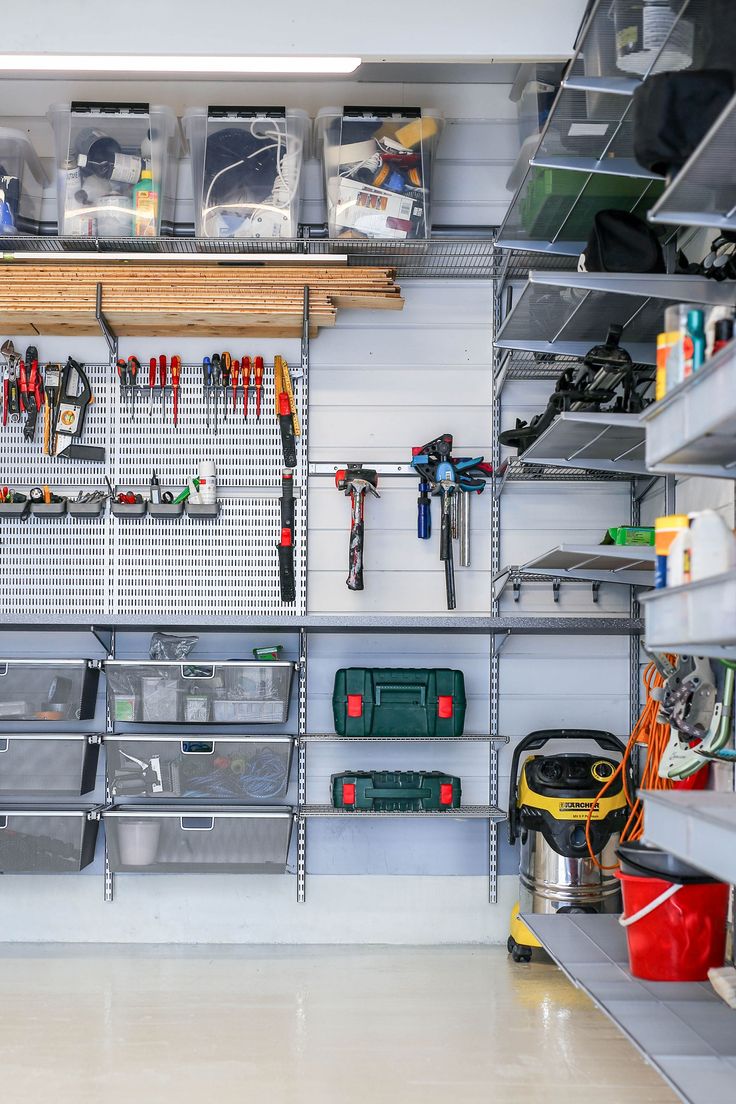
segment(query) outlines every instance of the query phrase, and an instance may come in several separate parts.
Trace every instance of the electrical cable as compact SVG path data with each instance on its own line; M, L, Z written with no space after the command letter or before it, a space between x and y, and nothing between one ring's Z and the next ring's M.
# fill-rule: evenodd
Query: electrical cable
M643 807L639 798L631 794L629 786L631 775L631 757L636 744L644 744L648 748L640 783L641 788L649 790L669 790L673 788L672 780L659 778L658 768L669 739L669 726L657 720L660 703L652 697L652 691L664 686L664 680L654 663L648 663L644 671L643 680L647 695L644 707L627 743L622 759L611 776L604 784L590 808L586 819L585 832L589 855L594 865L600 870L616 870L619 864L607 865L601 863L593 849L591 834L592 819L600 800L620 777L625 797L630 810L629 816L620 834L621 842L639 839L643 833ZM670 660L674 662L675 657L669 656Z

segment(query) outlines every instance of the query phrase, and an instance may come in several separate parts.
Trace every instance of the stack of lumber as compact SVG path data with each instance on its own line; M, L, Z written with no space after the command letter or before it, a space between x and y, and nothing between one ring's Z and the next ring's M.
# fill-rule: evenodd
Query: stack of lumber
M302 330L304 286L310 287L310 332L313 337L321 327L334 327L338 309L402 309L403 302L393 269L339 265L260 265L251 267L202 263L162 264L68 261L52 263L10 262L0 265L0 332L15 334L100 334L95 313L98 283L102 289L102 310L113 331L120 336L214 336L229 334L250 337L298 338Z

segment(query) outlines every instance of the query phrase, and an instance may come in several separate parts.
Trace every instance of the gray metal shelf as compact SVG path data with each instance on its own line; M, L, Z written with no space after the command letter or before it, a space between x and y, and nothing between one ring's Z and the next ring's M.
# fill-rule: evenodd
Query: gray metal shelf
M457 633L553 635L557 633L604 634L628 634L641 632L642 622L637 619L611 617L603 619L580 618L457 616L444 615L432 617L385 615L345 615L312 615L288 617L169 617L162 619L119 617L101 619L91 626L89 621L74 622L24 615L17 618L0 618L0 631L23 631L35 625L43 626L46 631L75 631L107 633L112 629L136 631L156 631L168 628L197 630L252 632L277 630L286 633L298 633L300 629L311 632L348 633L354 632Z
M641 415L641 422L646 434L646 461L652 471L669 470L684 474L736 479L736 342L732 342L718 353L702 368Z
M645 636L648 647L657 651L669 651L689 655L704 655L716 658L736 659L736 570L680 586L658 589L640 598L645 610Z
M506 813L497 807L488 805L473 805L443 810L397 811L379 811L357 810L336 808L330 805L315 804L301 806L297 811L297 817L302 818L326 817L355 818L366 820L393 818L410 818L423 819L427 818L462 819L481 819L502 823L506 818Z
M682 224L720 229L736 230L736 174L733 163L733 152L736 145L736 96L734 96L680 171L676 174L648 214L652 223Z
M644 837L647 842L663 848L711 876L731 884L736 884L736 795L732 792L710 791L642 791L644 806Z
M648 470L644 461L645 433L637 415L584 412L563 412L555 420L524 452L519 458L522 464L535 464L588 469L592 471L616 474L644 475Z
M589 995L593 1001L614 1023L687 1104L732 1104L736 1074L736 1037L734 1013L714 992L709 983L656 983L633 978L629 968L625 934L615 916L587 915L524 915L525 921L557 964L574 984Z
M568 466L557 462L552 464L532 463L525 463L526 454L521 457L509 457L501 463L492 485L493 497L498 498L503 492L507 483L549 482L606 482L629 481L633 476L625 471L591 471L590 467Z
M417 735L377 736L373 735L357 736L343 736L333 733L320 733L316 734L303 734L298 741L308 743L313 742L337 744L373 744L398 742L405 743L446 743L469 742L492 743L496 741L500 744L504 744L508 741L503 737L493 736L489 734L465 734L457 736L427 736Z
M115 253L139 260L166 257L181 261L190 256L194 260L215 256L221 262L229 255L237 262L266 263L280 261L304 263L344 259L349 266L374 266L395 268L399 278L443 278L490 279L494 274L493 231L480 227L478 231L441 234L438 230L429 241L382 242L378 240L309 238L272 241L230 238L206 239L179 237L152 239L118 238L82 238L47 236L29 237L14 237L3 251L5 256L24 254L35 262L59 260L74 254L84 254L101 259Z
M589 546L561 545L517 567L505 567L495 575L493 581L495 598L499 599L508 583L513 581L513 572L548 579L552 577L603 583L615 583L636 586L653 586L654 578L655 552L653 548L633 548L613 545L607 546Z
M608 324L619 323L624 327L622 343L635 362L648 365L656 362L655 338L662 326L665 308L676 303L691 302L705 306L732 305L736 302L736 288L729 283L721 284L699 277L662 274L531 272L519 298L501 325L494 342L498 349L523 349L533 352L579 357L585 355L593 344L599 343Z

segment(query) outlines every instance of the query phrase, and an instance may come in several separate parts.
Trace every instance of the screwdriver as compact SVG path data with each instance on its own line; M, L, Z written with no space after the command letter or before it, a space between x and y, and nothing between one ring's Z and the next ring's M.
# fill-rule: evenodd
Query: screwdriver
M242 367L242 371L244 407L244 418L247 422L251 369L251 361L250 357L246 356L241 361Z
M256 395L256 419L260 422L261 410L261 404L264 369L264 362L261 356L255 358L254 371Z
M232 362L232 387L233 409L234 414L236 413L237 405L237 394L240 371L240 363L237 359Z
M136 386L136 380L138 372L140 368L140 363L135 356L129 356L128 360L128 364L130 383L132 398L132 407L131 420L135 422L135 408Z
M121 405L127 407L129 403L129 388L130 384L129 369L128 363L121 357L117 362L117 371L120 382L121 390Z
M227 419L228 413L228 389L230 382L232 362L231 356L229 352L224 352L221 354L222 374L222 382L224 402L224 418Z
M180 357L173 356L171 362L171 372L173 392L173 423L176 428L178 425L178 403L181 365Z
M210 405L212 382L212 366L210 358L206 356L203 359L203 396L205 401L206 417L206 425L209 429L210 423Z
M217 436L218 428L218 413L219 391L221 386L222 378L220 357L218 353L214 353L212 357L213 385L214 389L214 432Z
M151 419L153 415L153 409L154 389L156 382L156 376L157 362L155 357L151 357L149 363L149 419Z
M159 358L159 382L161 389L161 407L162 421L165 421L165 405L167 378L167 360L166 356L162 354Z

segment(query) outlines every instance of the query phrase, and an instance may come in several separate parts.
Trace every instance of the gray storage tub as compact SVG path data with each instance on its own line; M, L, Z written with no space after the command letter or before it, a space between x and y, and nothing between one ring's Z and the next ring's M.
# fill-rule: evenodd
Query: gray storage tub
M283 724L288 716L290 692L295 664L291 662L228 661L213 663L192 661L185 663L150 661L115 661L105 663L110 712L114 721L142 723L197 724L214 723L231 724Z
M287 792L294 739L287 735L262 737L220 736L212 739L193 735L183 741L179 736L136 735L126 734L105 736L107 759L107 783L112 798L201 799L255 803L271 803L284 798Z
M82 659L66 660L41 660L19 659L15 660L0 660L0 722L22 720L85 720L94 718L100 666L97 662Z
M88 866L94 858L100 815L100 806L88 806L76 809L55 805L40 805L35 808L0 806L0 874L19 873L76 873Z
M114 806L104 811L110 869L114 872L187 873L285 873L294 815L291 807L257 807L212 805L194 806L181 803L165 805L155 809L143 805Z
M79 796L94 790L101 738L98 734L67 733L49 734L43 733L13 734L0 734L0 796L43 794L54 796Z

